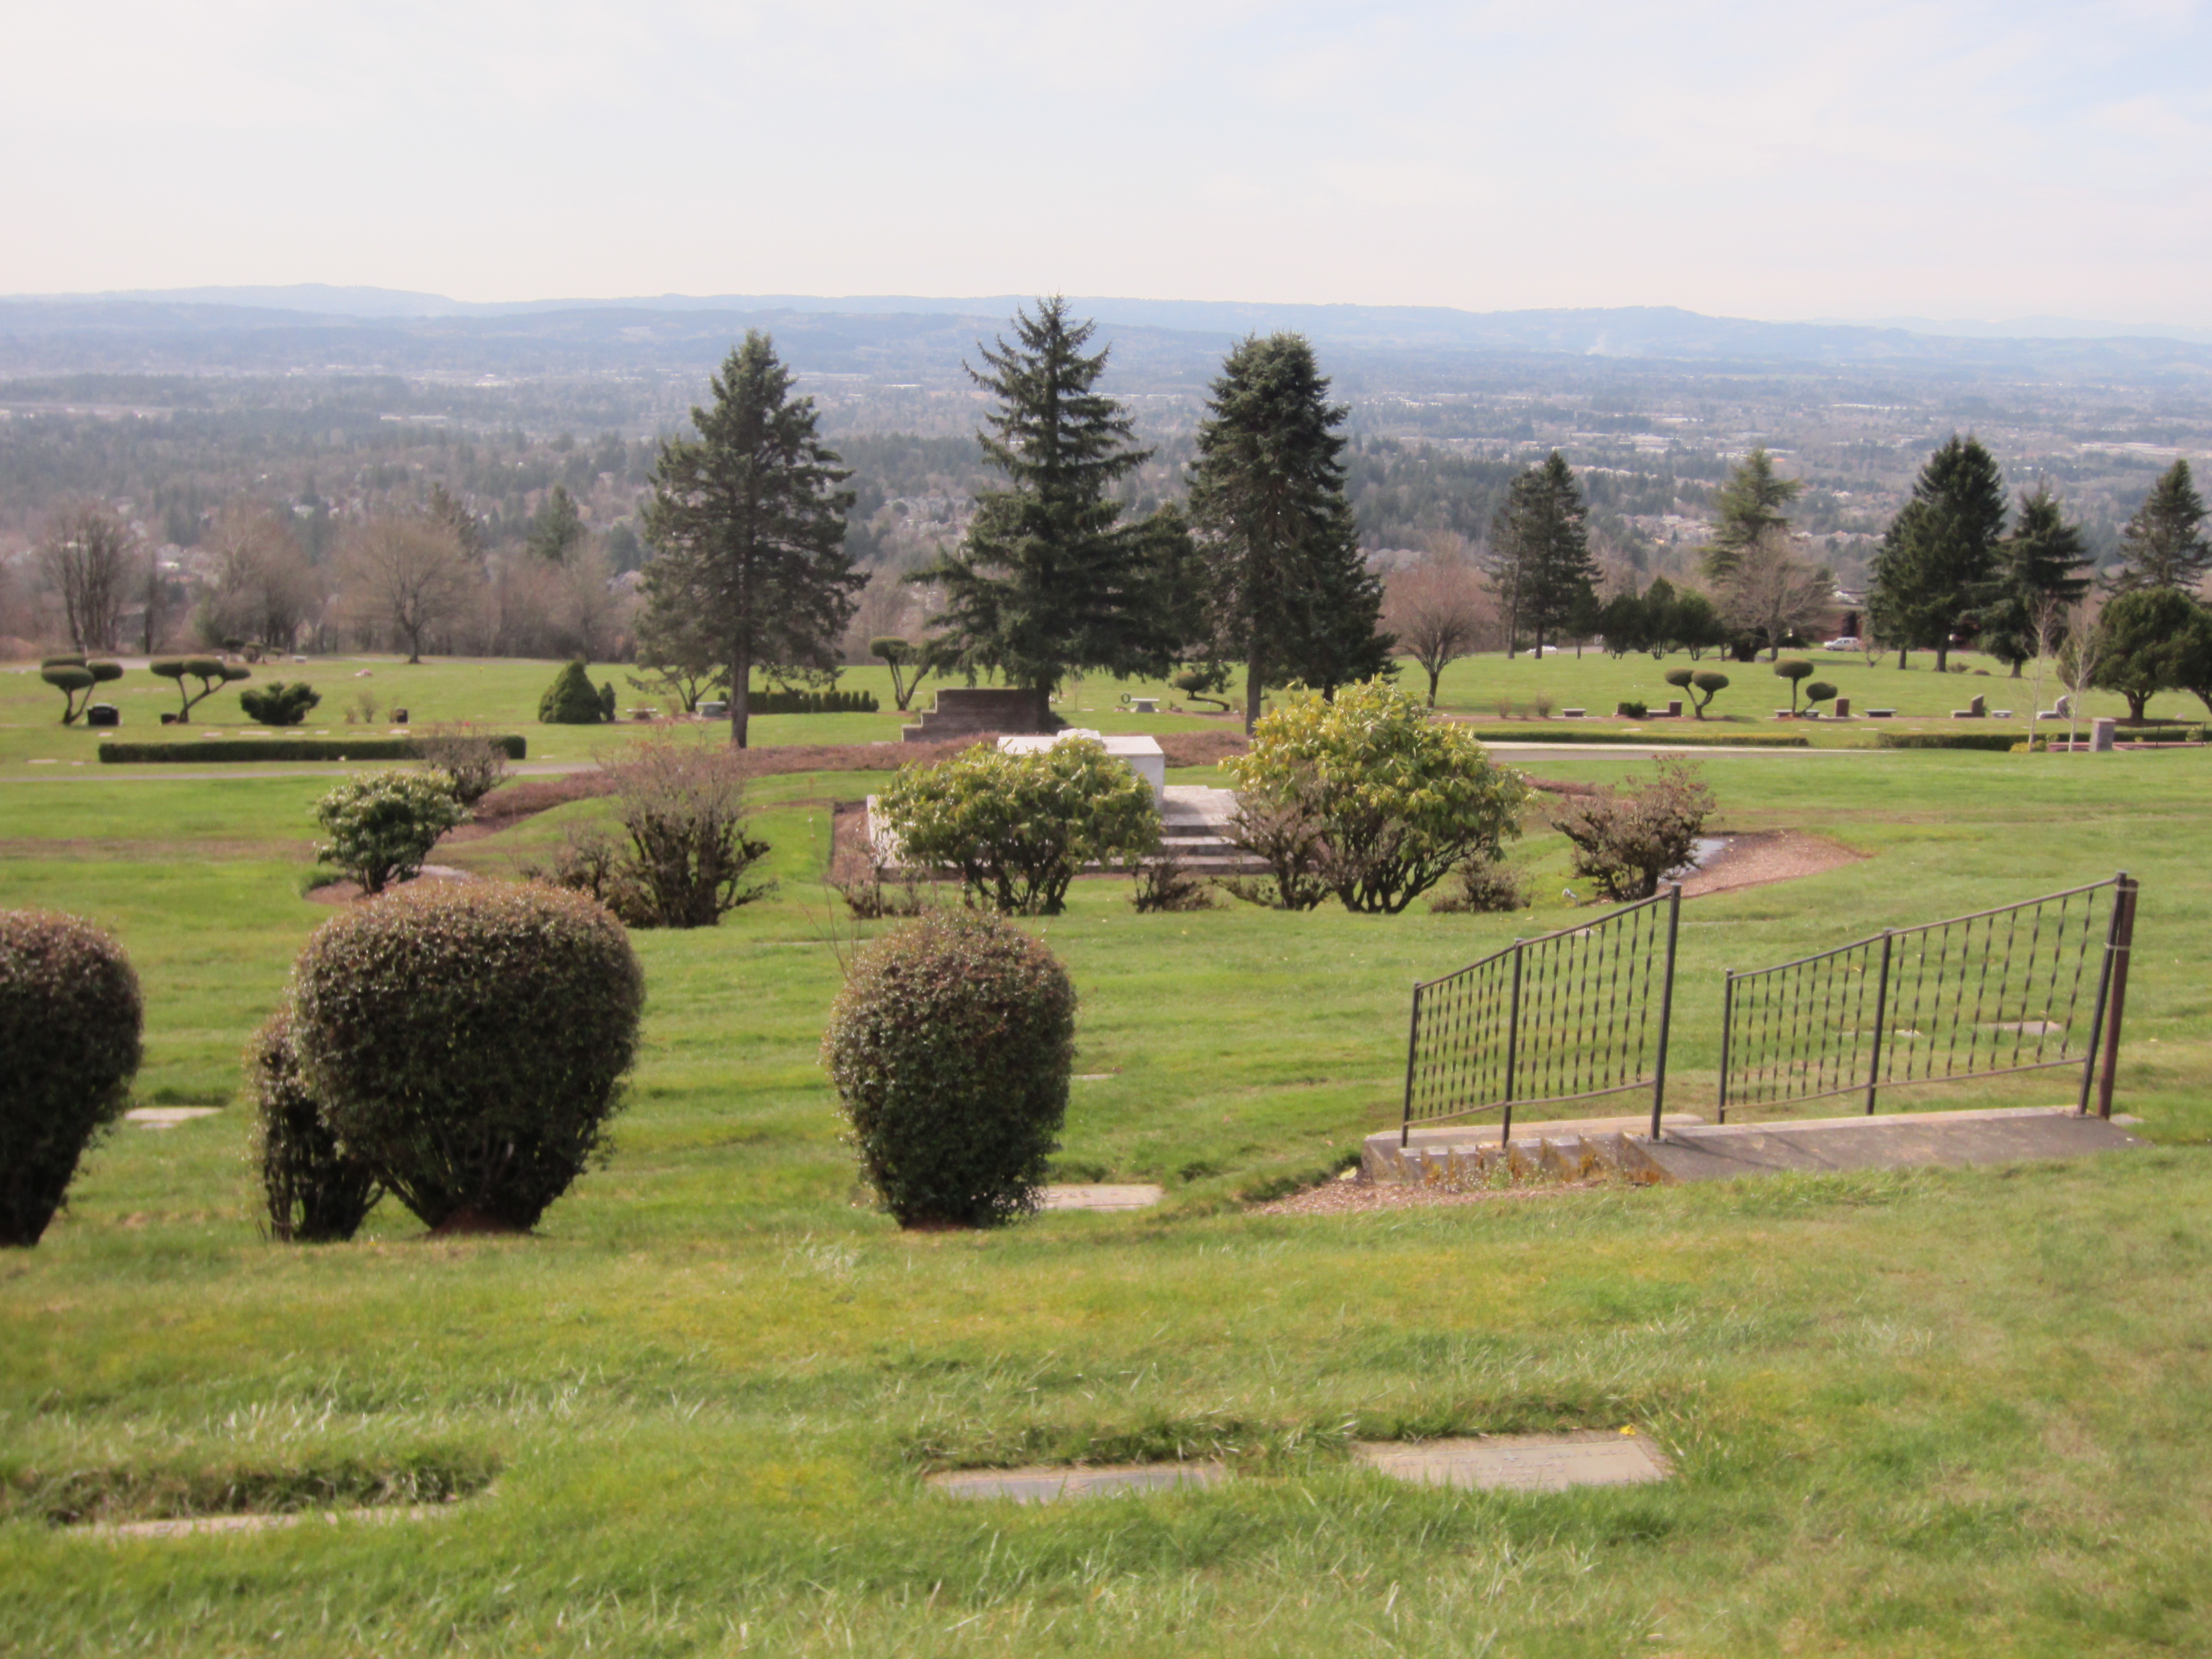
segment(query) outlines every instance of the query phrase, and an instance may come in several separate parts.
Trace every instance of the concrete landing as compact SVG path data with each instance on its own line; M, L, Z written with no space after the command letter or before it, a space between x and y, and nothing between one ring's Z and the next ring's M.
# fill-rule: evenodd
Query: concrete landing
M2052 1107L1911 1113L1753 1124L1704 1125L1669 1129L1659 1142L1645 1142L1640 1151L1666 1182L1703 1181L1765 1174L1918 1167L1963 1167L2030 1160L2075 1158L2146 1146L2109 1120L2077 1116L2071 1108Z

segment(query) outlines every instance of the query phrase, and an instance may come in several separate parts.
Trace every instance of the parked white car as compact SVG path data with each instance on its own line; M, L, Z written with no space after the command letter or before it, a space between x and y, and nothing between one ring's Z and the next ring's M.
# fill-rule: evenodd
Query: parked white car
M1824 642L1821 648L1832 652L1856 652L1863 649L1863 641L1857 636L1846 635L1835 638Z

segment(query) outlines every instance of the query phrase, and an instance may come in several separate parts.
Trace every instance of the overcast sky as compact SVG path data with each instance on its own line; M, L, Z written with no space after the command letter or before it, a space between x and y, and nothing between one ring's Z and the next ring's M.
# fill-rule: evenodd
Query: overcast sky
M2185 0L2053 4L2037 0L1865 0L1808 15L1772 3L1309 4L1146 0L1098 4L747 4L739 0L0 0L0 293L308 282L419 289L475 300L684 293L982 295L1050 290L1145 297L1512 307L1662 303L1752 318L2065 316L2212 326L2212 8Z

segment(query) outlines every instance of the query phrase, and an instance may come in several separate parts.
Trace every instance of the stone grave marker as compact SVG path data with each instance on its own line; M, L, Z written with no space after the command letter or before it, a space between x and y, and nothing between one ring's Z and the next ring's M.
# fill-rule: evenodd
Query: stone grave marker
M1056 1467L951 1472L927 1477L927 1485L949 1497L972 1499L1006 1499L1024 1504L1100 1496L1128 1495L1216 1486L1226 1478L1220 1462L1188 1463L1097 1467Z
M1417 1443L1358 1443L1353 1449L1356 1461L1392 1477L1414 1484L1483 1490L1559 1491L1576 1486L1639 1484L1667 1479L1674 1471L1647 1437L1629 1432L1595 1431L1545 1435L1481 1437Z

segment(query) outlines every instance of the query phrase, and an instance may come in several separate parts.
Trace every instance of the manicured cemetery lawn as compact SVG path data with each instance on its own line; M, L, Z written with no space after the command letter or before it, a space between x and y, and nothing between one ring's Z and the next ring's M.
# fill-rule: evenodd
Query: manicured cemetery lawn
M1592 724L1619 730L1612 714L1620 702L1638 699L1656 711L1683 695L1663 682L1670 669L1718 670L1731 678L1704 720L1645 721L1636 727L1649 740L1780 732L1803 737L1815 746L1869 746L1876 730L2027 730L2033 684L2008 678L2005 665L1969 653L1954 658L1971 672L1937 676L1925 652L1900 672L1889 655L1870 666L1856 653L1802 653L1857 710L1893 707L1896 720L1778 723L1772 715L1791 700L1771 665L1635 655L1616 659L1593 647L1579 657L1486 654L1454 662L1442 678L1437 708L1489 726L1518 723L1530 739L1559 738L1571 725L1558 711L1583 707ZM384 735L393 706L406 708L414 726L458 720L526 737L532 761L580 762L655 729L626 720L615 727L544 726L536 720L537 701L561 665L532 660L434 659L415 665L390 656L349 656L255 667L256 680L307 678L325 697L295 735ZM188 742L205 732L233 737L253 730L233 688L217 692L196 708L190 726L162 728L157 718L179 702L173 684L135 669L100 692L124 712L120 732L59 726L61 695L40 682L34 666L0 666L0 776L33 775L31 767L93 765L102 737ZM1070 721L1107 732L1233 730L1236 723L1159 683L1092 678L1071 684L1059 707ZM887 669L876 665L845 669L840 689L873 691L881 707L876 714L761 715L752 721L751 740L763 745L896 741L913 715L896 712ZM2207 714L2195 696L2174 691L2151 699L2152 718L2195 725ZM621 709L671 705L629 685L623 666L596 665L592 679L614 684ZM1978 694L2014 719L1968 726L1949 717ZM2101 691L2085 699L2085 714L2124 715L2124 700ZM363 694L376 700L377 718L349 722L346 713ZM678 728L693 741L720 741L726 728L701 725ZM1401 664L1402 684L1423 690L1426 678L1416 664ZM939 680L928 679L914 701L917 711L931 707ZM1127 702L1152 696L1162 713L1135 714ZM2047 674L2041 699L2047 708L2063 689ZM1242 715L1241 679L1222 694ZM1549 699L1553 718L1538 719L1538 700Z
M1542 902L1533 917L1287 915L1243 908L1142 918L1118 882L1079 882L1068 915L1039 924L1085 998L1066 1173L1164 1184L1158 1212L1044 1217L1000 1233L904 1236L860 1201L814 1050L854 925L820 883L831 807L882 782L866 773L770 777L755 787L779 893L709 932L634 936L651 984L645 1055L614 1154L524 1240L436 1241L389 1205L352 1246L280 1249L256 1236L244 1112L111 1138L41 1247L0 1263L0 1649L33 1653L1783 1653L2174 1652L2207 1645L2212 1505L2205 1261L2212 1250L2210 878L2201 851L2209 762L2197 751L2155 756L1782 755L1708 760L1728 828L1814 830L1870 855L1828 873L1686 905L1672 1103L1693 1111L1711 1093L1719 972L2129 870L2144 882L2120 1099L2158 1149L2081 1166L1576 1193L1329 1218L1252 1215L1240 1195L1327 1171L1396 1111L1407 984L1569 917L1564 843L1540 832L1518 849ZM109 922L134 956L149 994L145 1103L228 1101L239 1050L325 908L297 896L321 779L129 780L0 782L0 903L64 908ZM57 1482L275 1486L402 1468L489 1491L431 1519L168 1540L97 1541L48 1525ZM1347 1466L1351 1437L1633 1425L1676 1462L1667 1486L1534 1497L1418 1492ZM949 1464L1223 1455L1238 1478L1213 1492L1030 1509L955 1506L920 1483ZM586 801L439 856L494 874L537 856ZM1540 765L1546 777L1607 781L1641 764L1602 755ZM2066 1098L2057 1074L1999 1098Z

